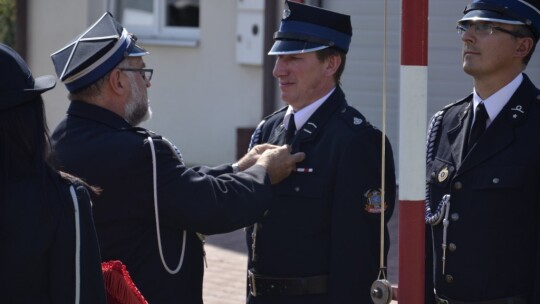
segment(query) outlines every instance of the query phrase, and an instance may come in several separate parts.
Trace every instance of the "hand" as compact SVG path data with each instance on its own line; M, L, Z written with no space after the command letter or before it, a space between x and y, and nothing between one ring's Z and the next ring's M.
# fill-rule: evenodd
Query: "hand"
M266 150L271 149L279 148L279 146L274 145L266 143L266 144L257 145L255 146L237 162L239 170L242 171L250 167L255 164L260 157Z
M290 153L290 147L286 145L272 149L268 149L264 151L257 161L256 164L260 165L266 168L271 183L274 184L281 182L284 179L289 176L291 172L295 169L296 163L300 162L305 159L305 153L301 152L293 154Z

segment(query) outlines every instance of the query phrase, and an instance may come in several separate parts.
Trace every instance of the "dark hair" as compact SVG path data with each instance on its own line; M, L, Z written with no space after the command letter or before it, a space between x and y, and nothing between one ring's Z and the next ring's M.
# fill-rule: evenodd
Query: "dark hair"
M49 155L50 147L48 133L48 129L46 123L43 100L40 95L32 100L15 107L0 112L0 158L1 162L0 175L1 179L5 181L13 178L30 176L42 173L48 165L46 161Z
M40 94L32 100L15 107L0 112L0 191L6 182L24 178L39 176L42 178L58 174L52 160L51 147L43 100ZM66 180L70 182L78 181L97 194L100 190L90 186L68 174L61 173L60 175Z
M341 63L336 72L334 75L334 81L336 85L340 85L341 74L342 75L345 68L346 60L346 54L334 48L327 48L317 51L316 50L317 58L321 61L323 61L332 56L339 56L341 59Z
M528 37L532 39L533 39L533 45L530 51L527 56L523 58L523 62L526 66L530 60L531 59L536 47L537 42L538 44L538 39L534 34L532 30L532 29L527 26L523 25L521 25L516 27L515 33L519 35L521 37Z

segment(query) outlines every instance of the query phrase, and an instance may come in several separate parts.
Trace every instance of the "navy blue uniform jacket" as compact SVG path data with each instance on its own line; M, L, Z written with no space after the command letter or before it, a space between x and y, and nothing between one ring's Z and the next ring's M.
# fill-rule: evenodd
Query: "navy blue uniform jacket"
M76 264L80 265L80 304L106 304L104 283L101 268L101 262L97 238L93 223L90 197L86 189L80 185L75 185L78 203L78 212L76 212L69 188L71 184L50 169L45 176L27 176L15 179L0 186L0 207L0 283L1 303L75 304L76 274ZM80 259L76 260L76 216L78 217L80 230Z
M272 208L259 224L255 252L258 261L253 262L251 227L247 232L249 255L249 267L262 275L278 277L298 277L329 274L329 291L325 294L294 296L249 296L250 303L371 303L370 286L377 278L379 268L380 236L380 214L367 203L366 193L381 188L382 133L374 127L355 109L347 105L343 91L338 87L331 95L313 114L297 133L292 143L293 152L305 152L307 158L296 166L300 168L311 168L314 172L295 172L281 183L274 187L275 194ZM282 109L266 119L255 132L253 137L254 143L277 142L284 131L283 120L286 110ZM386 200L385 225L393 211L395 196L395 175L392 148L386 139ZM388 246L388 232L385 228L386 245L384 255L386 260Z
M182 250L182 230L187 230L186 249L182 267L179 273L172 275L167 272L161 262L157 243L153 191L153 181L151 152L147 138L149 132L140 128L134 129L121 117L100 107L73 100L68 110L68 116L55 130L52 137L57 159L63 169L83 178L89 183L102 189L102 194L94 198L94 215L103 261L118 259L124 263L141 292L150 303L202 303L203 257L203 246L195 232L210 234L228 232L249 225L262 215L269 205L271 197L271 188L265 170L259 165L233 176L231 165L225 165L214 168L187 168L173 148L158 135L154 139L157 162L157 181L161 237L165 259L169 268L175 269L178 264Z
M426 277L427 303L431 303L433 295L433 258L435 263L436 288L439 295L462 301L481 301L516 296L531 296L531 303L540 303L540 89L539 91L526 76L520 86L466 157L462 153L462 148L470 122L472 95L446 108L435 146L436 153L427 169L428 190L433 210L444 194L451 194L450 221L447 234L447 245L445 275L442 274L442 223L433 227L434 242L430 226L426 227L427 252ZM434 243L435 256L431 252Z

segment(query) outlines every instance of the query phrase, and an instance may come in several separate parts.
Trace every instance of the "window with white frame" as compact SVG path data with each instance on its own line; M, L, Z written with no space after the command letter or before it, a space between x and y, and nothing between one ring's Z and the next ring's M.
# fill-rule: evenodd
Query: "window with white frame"
M135 34L143 44L144 43L186 45L197 45L200 37L199 22L199 0L111 0L114 14L116 19L131 32Z

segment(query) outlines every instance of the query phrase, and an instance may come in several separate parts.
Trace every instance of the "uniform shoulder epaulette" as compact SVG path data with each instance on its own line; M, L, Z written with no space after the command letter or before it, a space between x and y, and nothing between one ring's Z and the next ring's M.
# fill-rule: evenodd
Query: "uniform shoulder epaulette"
M339 117L345 121L345 123L353 129L358 130L362 129L366 127L372 127L371 123L368 121L366 119L358 110L348 105L339 110L340 112L338 116Z

